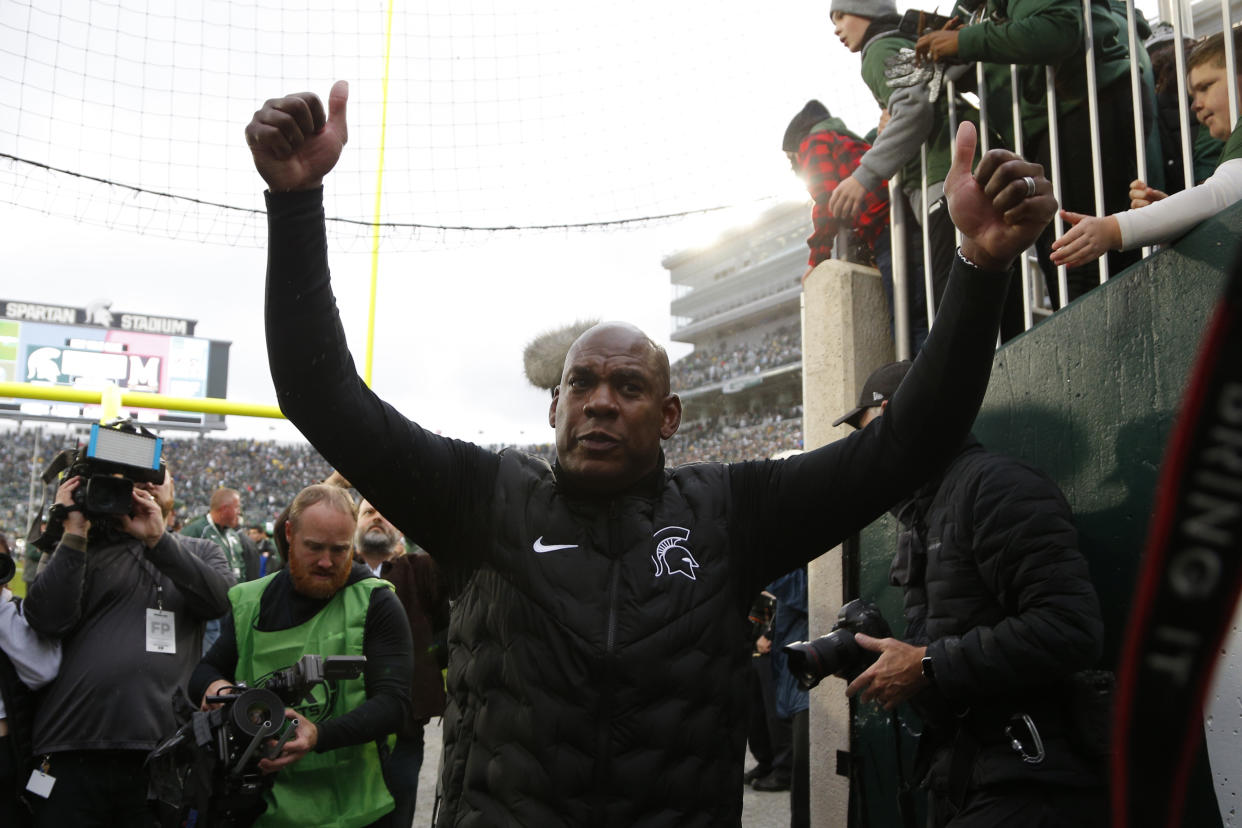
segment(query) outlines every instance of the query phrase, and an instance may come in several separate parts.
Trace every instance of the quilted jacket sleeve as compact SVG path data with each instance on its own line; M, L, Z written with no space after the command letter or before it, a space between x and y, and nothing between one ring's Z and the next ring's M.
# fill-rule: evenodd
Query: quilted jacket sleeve
M445 438L421 428L371 391L359 376L352 360L331 287L321 190L268 195L269 247L265 316L269 362L280 408L333 467L339 471L399 529L434 556L441 565L469 567L471 555L485 546L477 541L487 523L487 502L499 463L498 456L470 443Z
M1026 690L1094 665L1102 651L1103 624L1098 598L1089 576L1087 564L1079 550L1070 510L1061 492L1049 479L1018 462L992 455L997 462L983 464L952 509L960 544L968 546L986 590L998 601L996 624L975 626L963 635L942 638L929 645L928 653L937 664L936 684L947 698L961 701Z

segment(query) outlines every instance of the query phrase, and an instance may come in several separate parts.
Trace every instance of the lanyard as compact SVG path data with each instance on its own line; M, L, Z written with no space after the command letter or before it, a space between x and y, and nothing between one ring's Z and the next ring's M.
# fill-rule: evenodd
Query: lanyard
M219 540L218 545L222 547L226 555L230 568L235 571L238 575L242 575L241 563L238 559L238 554L234 551L233 538L221 531L214 523L209 516L206 523L210 529L216 536Z
M133 544L127 542L124 547L129 554L134 557L140 568L148 577L155 588L156 592L156 609L163 612L163 588L162 583L151 562L142 554L133 548Z

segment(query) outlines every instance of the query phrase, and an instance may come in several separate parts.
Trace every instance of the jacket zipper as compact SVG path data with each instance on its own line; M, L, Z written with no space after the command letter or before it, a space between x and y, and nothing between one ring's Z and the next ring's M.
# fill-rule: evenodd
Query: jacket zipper
M604 659L604 668L607 674L601 693L599 710L594 785L596 792L596 822L602 826L607 824L607 814L604 790L611 758L610 735L612 704L612 662L615 645L617 616L617 601L621 569L621 563L617 527L618 505L615 500L609 503L608 516L609 556L611 560Z
M609 537L610 551L612 560L611 567L605 654L611 655L614 649L617 617L617 598L621 571L619 543L617 535L617 521L618 509L615 501L609 505Z

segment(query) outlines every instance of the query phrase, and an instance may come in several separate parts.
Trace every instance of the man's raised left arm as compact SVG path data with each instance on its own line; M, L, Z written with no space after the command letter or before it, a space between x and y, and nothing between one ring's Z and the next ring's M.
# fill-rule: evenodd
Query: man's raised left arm
M959 127L953 165L944 185L951 215L964 238L932 330L922 351L881 418L864 429L830 444L784 460L734 466L733 502L757 505L754 509L738 510L733 527L735 548L770 550L758 563L757 583L765 583L816 556L860 530L945 465L964 440L980 406L988 382L1011 263L1033 243L1056 211L1056 202L1041 167L1004 150L990 150L972 173L970 167L977 141L974 126L967 121Z

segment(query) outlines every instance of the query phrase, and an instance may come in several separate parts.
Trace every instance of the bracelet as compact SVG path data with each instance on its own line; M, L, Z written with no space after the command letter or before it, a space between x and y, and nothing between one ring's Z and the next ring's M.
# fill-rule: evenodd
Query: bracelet
M977 270L982 270L979 266L964 255L962 249L959 245L956 249L956 254L959 260L970 267Z

